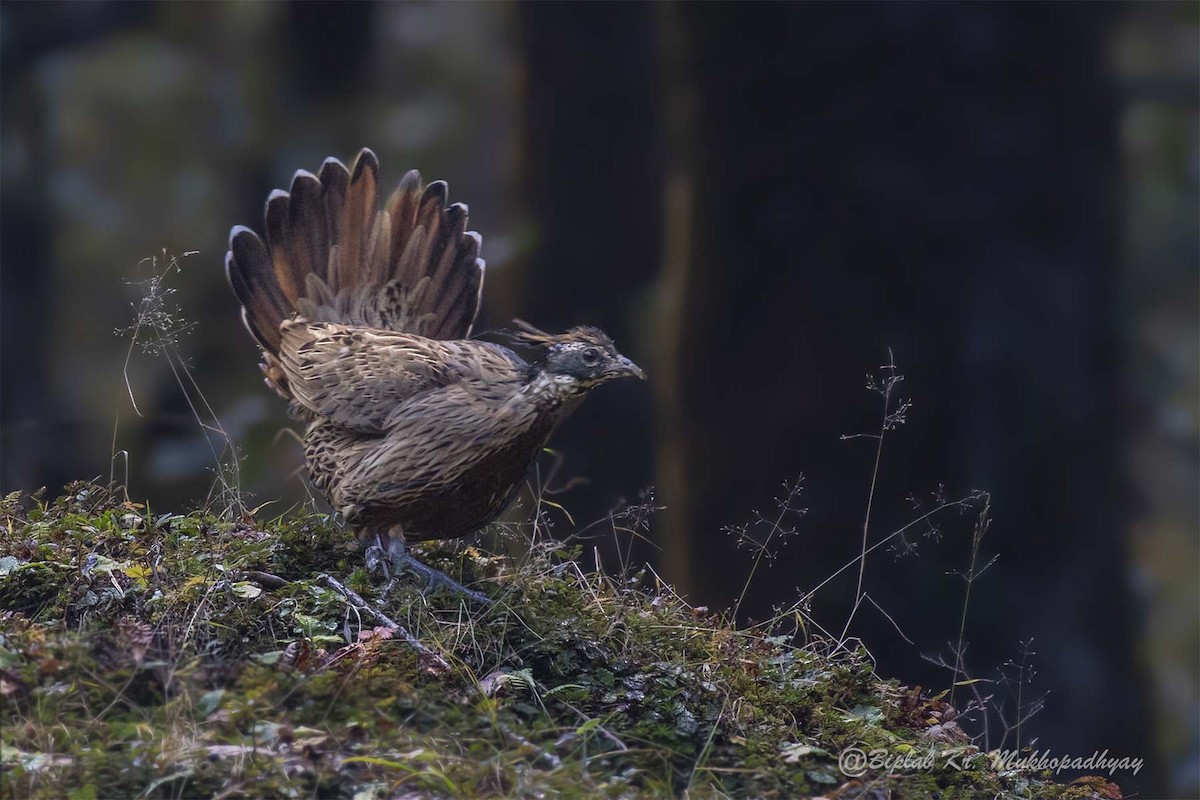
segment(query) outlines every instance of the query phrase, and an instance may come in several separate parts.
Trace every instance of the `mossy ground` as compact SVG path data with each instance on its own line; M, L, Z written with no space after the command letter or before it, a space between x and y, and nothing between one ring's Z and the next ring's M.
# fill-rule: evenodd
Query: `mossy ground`
M441 590L424 595L409 581L384 598L354 539L324 516L299 514L267 524L193 515L152 514L112 489L80 484L52 503L9 496L0 510L0 746L4 796L45 798L324 797L646 797L1033 798L1120 797L1115 787L1100 779L1059 786L1038 775L996 772L966 741L945 703L876 676L866 655L814 642L795 647L789 637L739 631L727 620L691 607L644 576L606 576L581 570L571 549L543 542L518 559L490 556L463 544L425 550L422 557L492 596L490 608L471 608ZM449 662L449 669L432 670L392 631L357 611L317 577L323 572L343 580ZM850 746L902 755L940 754L932 769L875 770L849 780L838 769L838 753Z

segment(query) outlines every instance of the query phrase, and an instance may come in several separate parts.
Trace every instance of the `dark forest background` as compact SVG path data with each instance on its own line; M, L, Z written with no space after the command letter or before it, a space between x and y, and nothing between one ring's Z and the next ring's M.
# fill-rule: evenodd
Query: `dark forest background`
M654 489L650 539L634 550L694 603L725 610L740 594L753 558L726 529L771 512L784 482L805 475L796 535L752 584L741 612L750 622L815 585L858 553L875 441L841 436L879 431L880 401L863 382L893 355L914 406L885 443L872 520L873 541L919 514L907 498L990 490L994 521L982 554L999 559L973 589L966 658L976 674L991 677L1029 649L1046 706L1022 731L1054 754L1143 756L1148 769L1116 780L1144 796L1195 796L1200 791L1197 360L1200 19L1195 4L632 4L4 3L0 8L2 207L2 488L8 491L127 471L131 493L166 511L204 500L213 480L213 455L164 359L143 355L113 331L131 325L151 256L197 250L171 278L189 328L178 345L220 422L243 451L242 482L259 502L297 496L299 453L279 402L260 384L255 354L221 270L230 225L259 226L266 194L332 154L348 160L364 144L379 153L385 184L412 168L449 181L452 199L468 202L489 263L482 328L498 329L516 315L547 328L599 324L651 375L648 384L619 383L596 394L556 437L562 502L580 526ZM963 519L907 559L885 553L868 561L866 585L885 616L864 608L852 625L889 677L944 688L950 677L926 661L957 636L971 519ZM853 575L824 589L813 613L839 627L855 594Z

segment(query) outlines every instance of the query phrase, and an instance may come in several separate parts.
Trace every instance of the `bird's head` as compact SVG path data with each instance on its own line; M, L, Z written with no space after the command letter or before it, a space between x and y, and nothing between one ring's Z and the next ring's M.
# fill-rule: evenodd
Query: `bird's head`
M518 319L519 332L512 334L517 341L544 349L544 357L537 363L542 371L551 375L573 379L580 388L590 388L615 379L629 377L646 378L644 371L617 350L611 338L597 328L585 326L573 328L561 334L547 334Z

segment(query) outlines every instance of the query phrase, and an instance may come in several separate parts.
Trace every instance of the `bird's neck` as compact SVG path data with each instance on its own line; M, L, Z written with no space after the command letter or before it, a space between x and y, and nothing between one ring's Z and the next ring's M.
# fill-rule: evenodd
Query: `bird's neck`
M521 393L527 399L547 410L560 410L569 413L587 393L589 388L574 377L557 373L552 373L536 367L531 373L530 378L522 388Z

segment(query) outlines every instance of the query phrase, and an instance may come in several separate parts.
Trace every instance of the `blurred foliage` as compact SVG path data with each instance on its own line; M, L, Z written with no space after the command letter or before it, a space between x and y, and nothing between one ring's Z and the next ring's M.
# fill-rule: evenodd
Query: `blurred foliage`
M1197 222L1200 218L1200 35L1197 8L1183 3L1144 7L1129 15L1113 37L1111 63L1123 93L1120 126L1122 172L1124 179L1123 271L1119 284L1122 339L1127 365L1123 388L1129 407L1125 469L1136 500L1129 527L1129 552L1146 622L1140 644L1151 682L1157 718L1153 733L1170 766L1169 786L1180 796L1200 795L1200 722L1195 711L1200 704L1200 517L1200 453L1200 330Z

